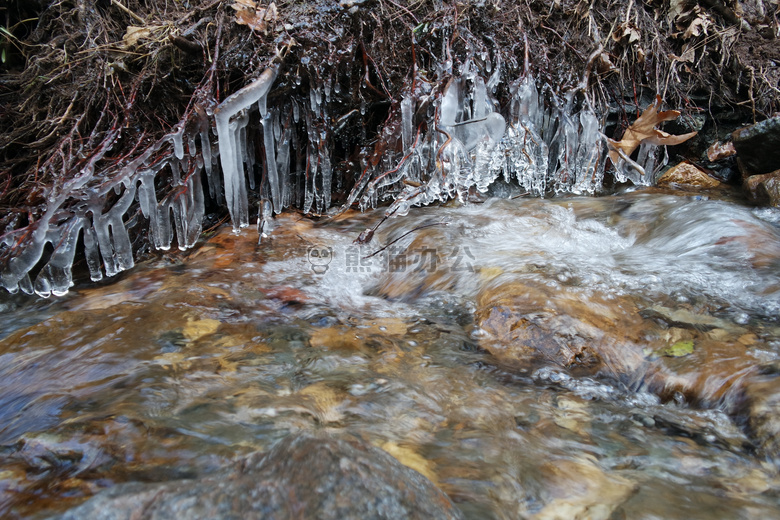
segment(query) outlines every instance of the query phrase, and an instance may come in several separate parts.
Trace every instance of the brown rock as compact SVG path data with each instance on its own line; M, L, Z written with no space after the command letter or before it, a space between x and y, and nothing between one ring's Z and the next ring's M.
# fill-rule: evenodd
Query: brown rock
M639 337L634 335L639 318L636 307L629 302L606 302L594 297L587 301L581 301L580 295L550 288L540 284L514 282L510 283L491 283L478 294L477 321L486 334L483 347L494 355L502 364L515 368L525 368L540 362L553 362L564 367L589 374L601 373L618 377L626 373L637 374L645 361L638 343Z
M606 520L614 517L612 513L638 489L637 484L617 474L607 473L598 466L595 461L584 457L573 460L560 460L546 463L542 468L542 475L546 485L545 492L551 498L542 509L533 516L533 520Z
M668 170L657 180L657 185L661 187L675 187L679 186L699 188L715 188L721 185L719 181L709 176L702 170L689 162L682 162Z
M484 334L480 342L482 347L494 355L499 364L515 370L530 370L541 364L555 364L578 375L603 376L618 380L633 388L641 388L655 393L665 400L681 395L693 403L710 406L729 401L738 394L746 376L755 371L755 360L736 339L746 334L743 329L713 317L679 309L675 310L657 306L641 309L630 297L607 299L592 294L584 300L578 292L526 283L515 282L490 285L479 294L476 320ZM686 355L664 355L681 342L692 345ZM722 330L721 339L710 338L707 331L717 326Z
M767 204L776 207L780 207L780 169L763 175L754 175L747 178L745 182L745 190L753 201L759 204Z

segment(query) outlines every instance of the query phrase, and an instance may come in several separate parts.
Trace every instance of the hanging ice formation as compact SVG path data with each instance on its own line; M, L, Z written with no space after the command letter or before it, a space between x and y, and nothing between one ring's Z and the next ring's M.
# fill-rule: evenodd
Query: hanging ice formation
M483 193L501 174L506 182L515 182L526 191L536 196L565 192L593 194L601 189L605 169L606 144L599 120L586 99L577 107L575 101L576 89L566 94L562 101L548 85L540 92L533 76L527 70L522 78L510 85L511 98L506 116L498 112L499 104L492 97L500 78L500 61L486 81L472 61L468 61L458 77L450 77L441 89L431 88L425 96L405 96L400 104L401 133L395 138L398 151L375 168L368 168L349 196L346 207L359 200L361 208L371 207L384 198L391 197L395 200L387 211L387 215L403 215L414 205L423 205L456 197L464 199L471 187ZM414 120L414 113L429 104L428 121Z
M279 182L273 151L273 135L271 117L266 106L267 95L278 73L278 65L273 65L264 71L258 79L227 98L218 106L214 113L219 144L219 154L223 173L226 203L232 219L234 230L248 226L249 222L248 196L244 167L246 163L251 172L254 155L249 153L246 135L246 128L249 121L248 112L251 106L257 102L264 129L265 147L272 153L267 153L268 171L268 179L277 213L281 208Z
M107 166L106 155L119 140L120 130L109 131L91 158L82 162L71 179L47 194L47 210L35 223L0 235L1 285L11 292L20 290L45 296L65 294L72 284L71 268L80 239L93 281L133 267L133 252L128 227L138 223L135 207L148 222L150 244L159 249L169 249L175 234L179 248L191 247L200 235L205 203L202 179L207 180L209 198L228 207L235 231L250 224L250 190L260 202L258 225L261 237L272 229L272 215L294 205L307 213L326 213L331 207L331 195L346 179L333 173L334 135L340 124L360 117L355 109L333 121L331 108L340 106L349 95L333 71L325 63L310 69L309 91L287 84L296 94L267 101L279 71L274 64L256 79L214 108L206 94L172 131L131 160ZM374 150L363 150L362 173L352 185L344 209L356 203L364 209L392 199L386 214L403 215L411 206L466 197L472 189L485 193L499 177L538 197L561 192L594 193L601 189L606 159L606 144L599 119L580 86L560 94L548 85L540 85L527 69L520 79L508 85L509 98L502 111L494 96L501 80L501 62L481 66L468 59L456 73L449 59L440 70L438 83L417 82L391 107L390 116L379 130ZM617 179L649 183L658 151L644 146L636 163L628 158L617 167ZM212 131L219 139L214 147Z
M81 236L91 280L98 281L105 275L110 277L134 265L133 251L127 223L135 217L129 211L136 199L141 213L149 222L150 241L157 249L169 249L175 232L179 249L191 247L201 234L204 211L204 195L201 183L201 172L205 167L212 197L218 197L221 183L212 164L214 153L209 135L209 120L204 109L199 107L188 121L183 121L176 130L149 146L137 157L120 166L100 169L95 166L103 159L120 137L120 129L114 129L105 136L102 143L71 180L47 192L47 209L38 221L29 226L6 233L0 240L0 250L7 260L0 276L0 284L12 293L19 290L44 296L65 294L72 284L72 266L78 243ZM168 189L162 194L156 187L156 182L164 175ZM45 260L33 282L29 274Z

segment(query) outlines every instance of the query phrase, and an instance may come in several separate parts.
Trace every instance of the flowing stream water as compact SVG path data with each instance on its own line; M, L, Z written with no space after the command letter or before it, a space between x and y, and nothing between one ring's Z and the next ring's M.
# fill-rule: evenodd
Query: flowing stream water
M645 189L600 198L490 199L485 203L418 209L382 224L370 244L357 247L352 240L383 217L380 209L316 221L281 213L260 243L254 230L235 234L227 226L203 237L195 249L150 260L102 285L80 285L58 300L4 297L0 327L0 517L42 518L70 509L101 490L130 481L159 482L208 474L245 454L264 450L290 433L305 430L347 432L381 448L432 481L450 497L467 518L780 518L780 485L771 395L780 351L780 211L752 209L735 202Z

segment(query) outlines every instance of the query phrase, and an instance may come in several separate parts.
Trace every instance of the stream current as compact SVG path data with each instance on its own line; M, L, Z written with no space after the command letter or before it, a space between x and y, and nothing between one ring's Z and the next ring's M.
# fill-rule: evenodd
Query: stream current
M449 496L466 518L665 518L780 518L780 487L772 389L780 390L769 377L780 360L780 212L707 197L638 190L601 198L491 199L482 204L416 209L382 224L370 244L357 247L352 240L383 217L380 209L316 222L291 214L278 215L267 238L247 229L237 235L227 226L203 237L196 249L145 262L105 284L77 286L61 299L37 300L4 296L0 338L0 517L43 518L66 511L104 489L125 482L158 482L202 476L229 465L236 457L265 450L290 433L313 430L350 434L378 447L429 479Z

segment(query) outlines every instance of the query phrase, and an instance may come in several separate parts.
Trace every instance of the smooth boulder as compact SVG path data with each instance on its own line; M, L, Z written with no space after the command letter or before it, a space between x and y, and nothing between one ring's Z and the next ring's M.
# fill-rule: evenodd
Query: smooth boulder
M421 474L403 465L383 450L351 437L338 438L308 433L290 434L277 443L266 454L254 454L237 462L234 467L222 473L193 480L180 480L163 483L126 483L107 490L61 516L61 520L127 520L136 518L155 519L263 519L274 520L316 518L321 520L404 519L458 519L462 515L445 494Z

